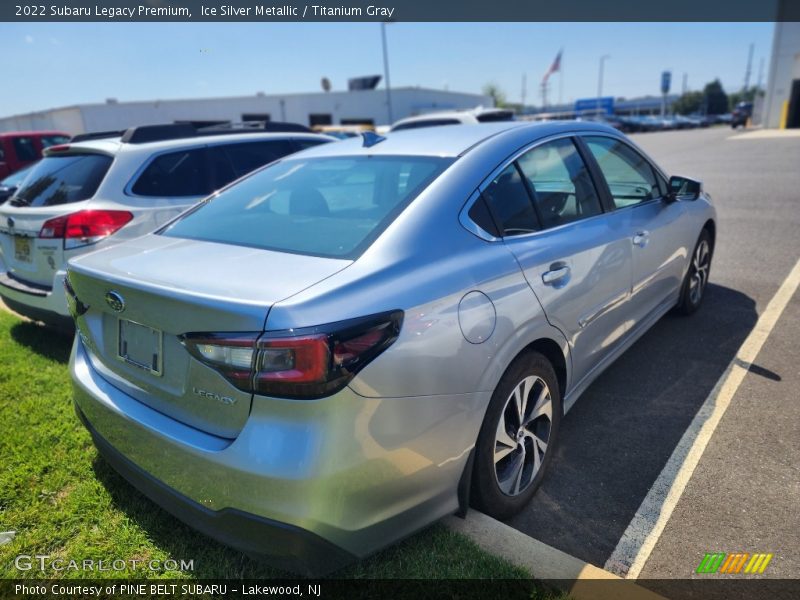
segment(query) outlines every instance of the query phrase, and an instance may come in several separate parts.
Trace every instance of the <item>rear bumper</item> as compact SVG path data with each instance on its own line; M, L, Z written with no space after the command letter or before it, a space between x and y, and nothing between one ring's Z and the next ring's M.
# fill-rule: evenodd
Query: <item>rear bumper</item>
M313 401L292 401L255 397L247 423L234 441L196 430L140 403L103 379L92 365L93 359L77 335L70 363L76 407L103 456L139 489L191 526L231 546L261 556L277 566L302 573L319 574L336 569L352 559L364 557L458 509L458 484L479 429L487 399L483 394L382 399L361 397L348 388L329 398Z
M52 288L27 283L9 276L5 265L0 257L0 296L11 309L29 318L68 329L73 328L73 322L69 313L64 292L63 283L67 271L61 270L54 272Z
M174 516L202 533L223 543L254 556L268 561L277 567L309 575L326 573L337 569L353 561L355 557L318 536L299 528L234 509L213 511L186 497L152 476L121 454L98 433L76 404L76 413L91 435L94 443L100 454L117 472L142 493Z

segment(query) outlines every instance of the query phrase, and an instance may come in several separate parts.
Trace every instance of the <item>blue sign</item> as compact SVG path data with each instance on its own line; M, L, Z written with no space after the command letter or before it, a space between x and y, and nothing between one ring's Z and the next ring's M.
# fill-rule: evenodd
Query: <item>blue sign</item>
M614 97L596 97L594 98L589 98L576 100L575 103L574 110L577 116L592 114L604 114L609 116L614 114Z
M661 77L661 90L662 94L668 94L670 90L671 80L671 71L663 71Z

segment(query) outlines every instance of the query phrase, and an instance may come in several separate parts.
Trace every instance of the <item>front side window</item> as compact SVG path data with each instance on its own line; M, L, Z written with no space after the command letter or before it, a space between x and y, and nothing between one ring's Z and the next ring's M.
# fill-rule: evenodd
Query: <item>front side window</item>
M318 157L304 160L300 157L275 163L235 184L188 213L160 233L166 236L201 240L325 257L352 258L360 254L400 213L410 202L452 163L452 159L414 156L374 156L370 157Z
M112 163L111 156L95 154L74 154L68 155L45 157L31 169L13 200L14 205L40 207L68 204L88 199L94 195Z
M647 160L629 146L621 141L612 138L600 136L586 136L584 140L595 159L608 184L616 208L623 208L661 197L662 190L654 170Z
M271 141L256 142L224 145L223 148L232 165L237 178L291 153L293 149L290 140L275 140Z
M518 159L519 167L534 198L537 213L544 229L555 227L603 213L601 203L587 168L572 140L564 138L552 141L533 148Z

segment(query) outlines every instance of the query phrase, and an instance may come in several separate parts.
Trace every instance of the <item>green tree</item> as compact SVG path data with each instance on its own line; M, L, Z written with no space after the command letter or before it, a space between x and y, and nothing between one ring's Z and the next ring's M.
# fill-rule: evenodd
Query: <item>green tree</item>
M715 80L705 85L703 92L704 98L704 114L715 115L727 113L729 109L729 103L727 94L725 92L719 79Z
M495 82L490 82L483 86L482 90L483 94L490 96L493 100L496 107L505 107L507 103L505 93Z
M704 95L702 91L692 91L685 93L678 98L672 106L672 110L677 114L683 115L702 112Z

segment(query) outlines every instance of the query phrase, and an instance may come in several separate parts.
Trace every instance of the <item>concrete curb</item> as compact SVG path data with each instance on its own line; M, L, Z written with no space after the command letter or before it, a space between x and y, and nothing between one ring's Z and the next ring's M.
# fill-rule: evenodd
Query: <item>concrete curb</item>
M628 599L657 600L663 597L600 568L592 565L552 547L478 511L470 510L466 518L448 517L443 521L449 528L468 537L484 550L527 570L538 580L550 580L556 582L576 600L588 599L599 600L624 600ZM596 580L615 581L622 584L606 587L596 585Z

